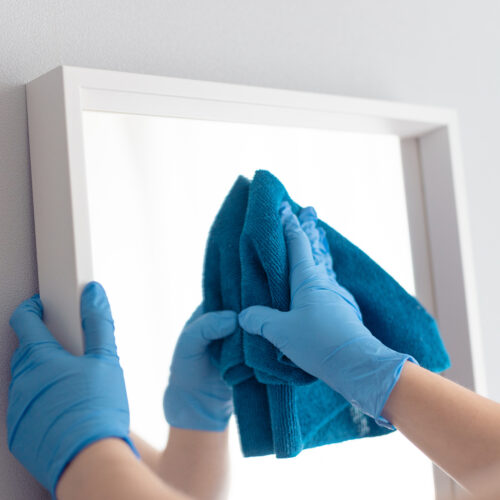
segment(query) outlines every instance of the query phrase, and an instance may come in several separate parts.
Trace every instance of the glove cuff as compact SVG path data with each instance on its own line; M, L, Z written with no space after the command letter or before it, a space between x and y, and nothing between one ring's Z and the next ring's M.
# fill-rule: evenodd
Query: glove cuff
M196 393L190 392L172 384L168 384L164 394L163 403L164 415L169 425L175 427L194 430L223 432L226 429L233 410L232 400L222 401L215 396L208 393Z
M404 365L407 361L412 362L418 365L420 364L410 355L403 355L403 356L399 364L396 368L393 374L392 381L387 389L385 394L383 394L381 398L377 409L374 418L376 423L381 426L392 430L396 430L395 426L384 417L381 414L394 387L399 379Z
M378 425L394 430L396 429L388 420L381 416L384 407L394 387L398 381L405 362L408 361L419 364L411 355L394 351L383 344L377 339L371 335L357 338L347 343L336 352L330 359L328 364L336 368L328 371L336 376L323 379L331 387L338 392L355 407L374 419Z

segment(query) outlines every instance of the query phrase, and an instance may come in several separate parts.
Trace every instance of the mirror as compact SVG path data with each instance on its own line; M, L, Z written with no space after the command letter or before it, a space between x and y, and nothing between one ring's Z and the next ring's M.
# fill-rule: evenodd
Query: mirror
M313 205L320 217L362 249L384 268L412 295L415 289L399 138L395 136L341 132L322 129L277 126L88 111L84 111L84 141L90 212L92 254L95 278L106 288L115 322L118 350L125 376L131 412L131 428L158 449L164 446L169 431L163 416L162 403L173 348L184 323L201 300L201 276L206 239L212 222L226 194L239 173L251 178L256 168L268 169L281 180L294 200L303 206ZM434 499L432 463L398 432L386 436L351 441L306 450L294 459L278 460L273 457L243 458L240 452L236 425L233 417L230 424L232 462L230 498L252 499L265 493L265 498L369 498L373 491L383 491L385 499L398 498L404 490L406 499ZM387 482L387 470L391 470L391 481Z

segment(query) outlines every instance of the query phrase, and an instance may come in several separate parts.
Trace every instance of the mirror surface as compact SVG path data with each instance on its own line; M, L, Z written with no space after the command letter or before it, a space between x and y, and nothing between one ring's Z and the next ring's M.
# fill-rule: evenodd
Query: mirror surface
M362 249L384 268L412 295L415 290L399 139L395 136L352 133L325 130L84 111L84 139L90 211L92 253L95 279L103 284L108 294L115 323L118 351L124 371L131 412L131 429L158 448L165 446L168 430L163 416L162 399L175 342L185 322L201 300L201 277L205 244L210 226L225 196L239 173L251 178L255 169L268 169L283 182L293 199L303 206L313 205L320 217ZM235 419L231 418L231 498L248 499L260 496L266 498L368 498L380 492L388 499L400 499L402 491L407 499L434 499L431 462L398 432L382 437L357 440L306 450L294 459L278 460L272 457L243 458L240 451Z

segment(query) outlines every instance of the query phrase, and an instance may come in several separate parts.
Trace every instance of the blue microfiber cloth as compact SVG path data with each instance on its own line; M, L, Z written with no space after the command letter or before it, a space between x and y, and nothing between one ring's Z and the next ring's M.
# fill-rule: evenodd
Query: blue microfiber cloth
M233 387L234 405L244 457L274 454L279 458L294 457L303 449L351 439L386 434L394 431L381 426L348 403L343 397L321 381L303 371L265 339L239 329L229 337L212 342L209 347L211 356L225 381ZM278 210L283 200L287 200L296 214L302 209L290 197L278 179L265 170L257 170L252 182L240 175L226 198L211 228L206 247L203 277L203 306L205 312L224 309L239 311L251 305L265 305L284 311L289 310L290 298L288 262L283 231ZM381 341L394 350L412 355L424 367L437 373L450 367L450 360L441 339L436 321L415 298L406 292L397 282L366 254L323 221L318 220L318 226L325 230L338 282L350 291L359 305L365 326Z

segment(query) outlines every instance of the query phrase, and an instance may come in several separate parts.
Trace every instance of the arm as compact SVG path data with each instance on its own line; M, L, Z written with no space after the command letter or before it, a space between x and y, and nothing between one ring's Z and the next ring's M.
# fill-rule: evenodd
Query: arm
M200 431L171 427L166 448L161 452L132 432L131 436L144 463L155 473L169 484L187 493L195 498L214 498L218 495L222 498L227 497L229 469L228 436L228 429L222 432Z
M146 465L157 474L158 464L161 452L156 448L152 446L138 435L135 432L131 431L130 434L131 439L139 453L142 461Z
M226 498L228 493L229 460L228 445L228 429L221 432L214 432L183 429L171 427L167 447L160 457L158 468L158 473L164 480L195 498L200 499Z
M239 323L246 332L262 336L270 341L299 366L328 384L354 406L373 418L379 425L400 430L437 464L475 494L483 493L482 486L485 476L492 485L500 485L500 406L440 376L421 368L412 356L394 351L383 345L363 324L360 310L353 296L336 281L326 239L320 229L316 228L316 215L312 209L303 209L298 219L288 204L280 209L289 258L291 299L290 311L285 312L261 306L248 307L239 314Z
M210 360L208 346L210 342L232 334L237 329L237 314L233 311L220 311L203 313L201 305L196 310L186 324L177 341L172 360L168 384L164 394L163 404L165 417L170 426L168 442L164 452L158 452L149 446L145 447L149 462L160 477L198 500L210 500L226 498L228 493L228 423L233 410L232 390L221 377L219 372Z
M399 379L388 399L383 411L384 416L391 422L435 463L471 492L477 492L482 485L477 480L481 472L493 467L500 462L500 404L483 397L443 377L411 363L406 363ZM499 486L498 476L491 476L489 481L490 487ZM500 493L500 487L495 492Z
M124 380L117 353L114 335L114 325L109 304L103 288L96 282L90 282L84 289L81 296L81 315L85 352L82 356L75 356L66 351L56 340L43 322L43 305L38 294L22 302L11 315L10 324L18 336L19 344L11 359L12 379L9 388L7 416L7 433L9 450L56 499L56 491L63 498L102 498L111 499L134 498L175 500L187 498L161 482L149 469L138 460L138 453L129 436L129 412Z
M59 500L86 500L90 498L94 500L106 500L110 499L131 500L141 499L148 500L189 500L187 496L173 489L162 481L145 465L136 459L129 446L120 439L109 438L95 442L80 452L63 473L58 483L56 493Z

